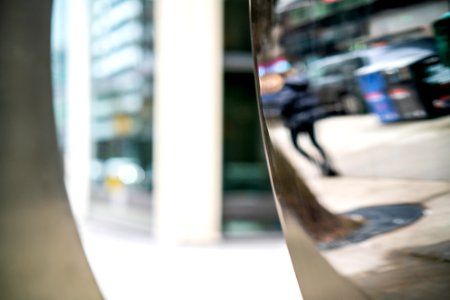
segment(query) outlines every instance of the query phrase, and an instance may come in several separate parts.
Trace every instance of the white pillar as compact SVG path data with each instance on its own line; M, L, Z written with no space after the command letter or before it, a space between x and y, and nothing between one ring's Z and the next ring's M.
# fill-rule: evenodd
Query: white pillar
M89 9L87 0L68 0L67 5L67 41L67 114L66 149L65 158L66 180L66 186L73 213L77 219L82 218L87 212L89 201L89 183L91 152L91 137L90 132L91 118L90 103L91 99L90 74L89 27Z
M155 207L155 232L161 240L179 243L189 243L210 242L220 238L221 231L222 119L222 22L223 12L221 0L155 0L155 55L156 59L154 116L155 120L154 143L154 185Z

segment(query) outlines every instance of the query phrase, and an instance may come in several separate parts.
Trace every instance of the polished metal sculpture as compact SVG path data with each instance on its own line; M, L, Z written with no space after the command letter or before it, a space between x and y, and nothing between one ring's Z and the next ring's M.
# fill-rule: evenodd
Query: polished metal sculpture
M252 31L261 125L278 212L301 291L304 299L447 299L450 279L449 247L450 233L449 115L450 69L440 61L448 51L442 43L448 8L447 1L378 1L372 0L274 1L252 0L251 5ZM4 0L0 2L0 210L0 291L2 299L98 299L102 298L83 252L64 189L61 160L57 147L52 105L50 66L50 27L51 1ZM307 134L312 146L305 149L303 134Z
M102 299L101 295L84 254L64 188L61 156L58 151L53 117L50 67L50 26L52 1L5 0L0 2L0 134L1 142L0 157L0 298L13 300L36 299Z
M440 38L433 31L433 25L449 11L447 1L416 1L406 4L370 0L352 1L251 0L250 4L253 52L260 118L267 159L279 216L299 285L304 299L445 299L448 295L450 268L447 252L450 247L450 233L448 209L450 202L449 144L450 122L450 69L440 61L436 45Z

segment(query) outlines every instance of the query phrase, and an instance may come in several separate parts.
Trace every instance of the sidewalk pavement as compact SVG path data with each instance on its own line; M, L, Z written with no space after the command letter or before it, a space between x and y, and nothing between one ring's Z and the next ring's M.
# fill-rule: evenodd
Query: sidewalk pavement
M413 224L347 247L324 251L324 255L338 271L352 280L374 299L448 299L450 291L450 168L448 156L450 145L450 118L383 126L371 116L329 118L318 124L319 134L343 176L335 178L322 178L317 170L302 159L290 143L286 130L280 126L271 131L272 139L292 161L323 204L334 212L344 212L355 208L374 205L406 203L420 203L426 208L424 217ZM178 246L159 244L153 240L149 232L100 225L92 222L82 222L80 226L83 241L89 259L100 286L107 300L139 299L237 299L274 299L293 300L301 297L283 238L280 233L274 236L249 239L225 240L217 244L200 246ZM402 168L396 168L398 162L402 163ZM370 164L365 163L369 157Z
M271 128L271 138L296 167L323 205L335 212L339 213L362 207L391 204L414 203L422 205L425 209L425 215L414 224L372 238L360 243L337 249L324 251L324 255L339 272L350 278L374 299L449 299L450 291L450 123L450 117L431 120L385 125L380 123L375 116L368 115L325 119L318 124L318 136L342 176L333 178L320 177L318 170L301 157L291 144L287 130L281 126ZM302 146L307 143L302 136Z
M280 233L255 239L226 241L217 244L182 246L159 244L146 232L90 222L83 222L80 226L83 244L95 276L106 300L170 300L174 299L217 300L246 300L250 299L267 300L279 299L288 300L297 300L301 297L284 240Z

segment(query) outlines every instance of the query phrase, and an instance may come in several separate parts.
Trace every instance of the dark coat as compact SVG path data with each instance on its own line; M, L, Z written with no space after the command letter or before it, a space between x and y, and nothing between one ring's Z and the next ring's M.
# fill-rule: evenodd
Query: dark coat
M287 80L283 88L278 92L277 92L279 100L282 105L280 113L286 127L300 131L305 131L312 126L312 124L326 115L325 111L320 107L317 99L308 87L309 85L307 79L296 78L295 79Z

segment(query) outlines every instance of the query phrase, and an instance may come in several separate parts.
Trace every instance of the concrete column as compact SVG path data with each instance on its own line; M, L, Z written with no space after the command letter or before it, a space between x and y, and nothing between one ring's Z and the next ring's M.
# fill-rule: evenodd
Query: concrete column
M155 53L156 57L154 114L155 118L154 145L154 167L155 227L156 233L159 238L166 241L187 243L210 242L221 237L221 201L222 119L222 22L223 12L221 0L155 0Z
M78 219L86 215L89 203L89 187L91 152L91 136L90 132L91 116L90 55L89 44L89 9L87 0L69 0L66 5L68 10L67 19L67 94L67 120L65 166L65 176L67 189L69 198L74 215Z

